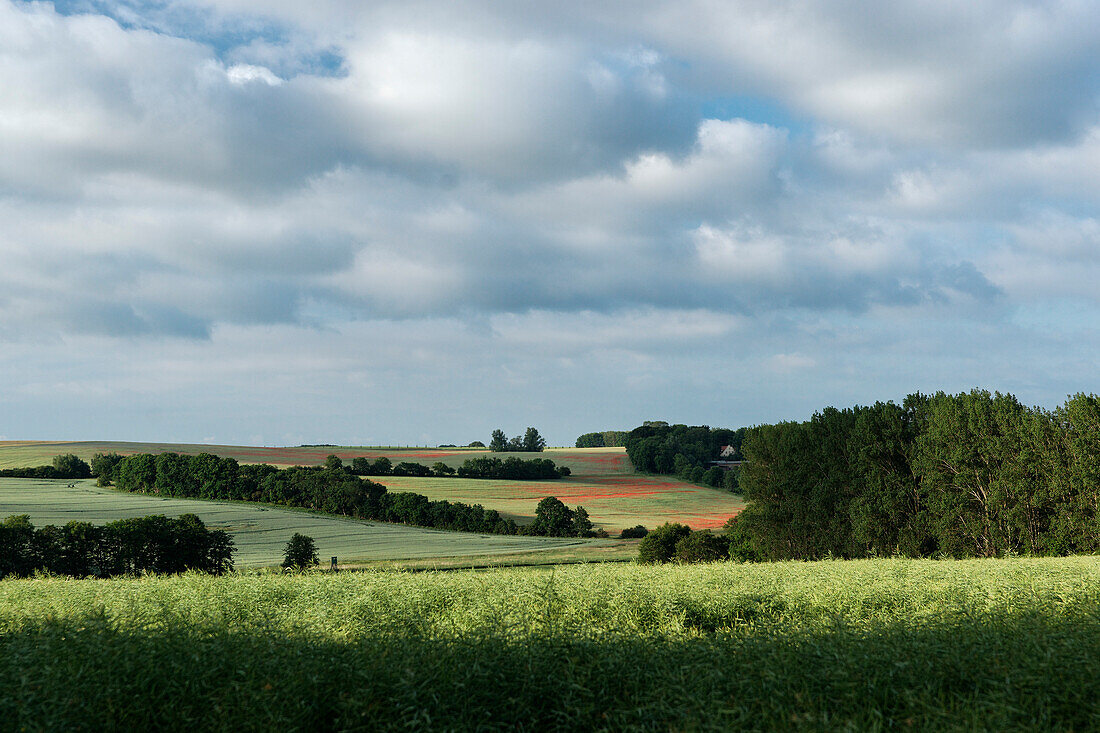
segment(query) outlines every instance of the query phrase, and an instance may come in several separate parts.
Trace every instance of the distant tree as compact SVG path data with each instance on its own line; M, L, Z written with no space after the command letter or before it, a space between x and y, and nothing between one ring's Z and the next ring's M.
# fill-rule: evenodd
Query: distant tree
M296 532L286 545L284 560L281 567L290 569L301 570L311 565L317 565L319 560L313 538Z
M326 469L333 470L343 469L343 461L336 454L330 454L326 459L324 465Z
M644 538L648 533L647 528L642 525L636 525L635 527L623 529L620 534L621 539Z
M508 446L507 438L503 430L497 429L492 431L490 444L489 445L489 450L495 452L502 452L507 450Z
M73 454L58 455L53 458L52 465L60 478L82 479L91 477L91 470L88 463Z
M482 441L476 440L469 443L467 447L472 448L486 448L485 444Z
M520 436L515 436L508 441L506 450L510 452L520 452L524 451L523 442L523 438Z
M539 433L537 429L533 427L528 427L522 441L522 450L529 452L541 452L546 446L546 442Z
M572 526L572 532L578 536L586 536L593 531L593 525L586 510L582 506L578 506L574 511Z
M442 477L452 476L456 473L456 469L440 461L433 464L431 468L431 472L433 476Z

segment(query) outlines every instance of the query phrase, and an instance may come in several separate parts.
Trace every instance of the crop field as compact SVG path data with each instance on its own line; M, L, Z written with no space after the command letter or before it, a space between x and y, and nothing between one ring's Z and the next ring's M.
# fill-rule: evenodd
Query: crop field
M652 528L666 522L681 522L695 529L719 528L745 506L740 497L721 490L685 483L673 477L637 474L621 448L569 449L548 449L539 455L571 468L572 476L561 481L514 481L396 477L370 477L394 491L412 491L432 498L483 505L524 523L533 517L535 505L544 497L554 495L570 506L583 505L595 524L613 533L640 524ZM314 448L273 448L168 444L112 443L7 443L0 443L0 467L21 467L46 464L58 453L74 453L88 460L96 452L117 452L121 454L173 452L188 453L208 452L243 462L261 462L276 465L317 465L332 453L350 461L353 457L389 457L393 462L410 461L430 465L438 461L456 467L472 455L486 455L484 451L457 449L386 449L346 447ZM500 453L493 456L531 458L531 453Z
M460 559L453 564L463 564L466 557L485 564L497 556L503 561L521 562L526 556L548 550L568 550L573 558L594 551L596 558L608 552L596 548L609 542L560 538L544 538L463 533L328 516L310 512L247 503L169 498L127 493L96 487L93 480L77 481L75 488L67 488L68 481L0 478L0 518L15 514L28 514L35 525L63 525L72 520L103 524L110 521L159 513L174 517L187 513L197 514L209 527L229 531L236 545L234 556L236 567L272 566L281 563L286 543L296 531L314 538L322 560L338 555L341 565L415 560L424 565L429 558Z
M580 565L559 568L416 573L381 571L290 576L265 573L100 580L40 579L0 581L0 717L13 729L187 729L774 730L1095 730L1100 728L1100 557L964 561L891 560L743 565L732 563L696 566Z

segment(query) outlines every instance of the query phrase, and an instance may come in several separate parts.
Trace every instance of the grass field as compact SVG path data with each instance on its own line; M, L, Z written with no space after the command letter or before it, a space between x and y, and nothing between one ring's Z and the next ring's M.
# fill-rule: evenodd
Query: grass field
M482 730L1095 730L1100 728L1100 557L966 561L888 560L811 563L646 567L627 564L437 573L360 573L92 580L41 579L0 582L0 716L11 729L55 730L77 728L233 730L397 729Z
M233 557L238 568L277 565L282 561L285 544L296 531L314 538L322 560L338 555L341 565L370 564L392 564L396 561L417 566L544 562L549 558L531 557L547 550L557 551L551 557L564 561L602 558L619 559L624 551L610 554L607 541L493 535L445 531L328 516L309 512L247 503L167 498L97 488L92 480L78 481L75 488L67 488L68 481L0 478L0 518L13 514L27 514L36 526L51 524L59 526L74 520L100 524L119 519L155 514L174 516L194 512L210 527L229 530L237 547Z
M720 490L688 484L671 477L636 474L622 448L550 449L540 454L572 469L570 478L558 481L499 481L397 477L371 477L392 490L422 493L430 498L481 504L523 522L531 520L537 502L548 495L556 496L571 506L584 505L596 525L613 533L640 524L652 528L669 521L680 522L697 529L718 528L745 506L740 497ZM59 453L73 453L89 460L96 452L140 453L147 452L211 453L243 462L263 462L275 465L313 465L322 463L327 455L335 454L346 460L362 455L372 459L384 455L396 463L403 460L431 464L437 461L456 467L476 452L462 449L374 449L347 447L333 448L277 448L137 443L70 443L0 442L0 467L20 467L47 464ZM493 455L531 458L532 453L504 454Z

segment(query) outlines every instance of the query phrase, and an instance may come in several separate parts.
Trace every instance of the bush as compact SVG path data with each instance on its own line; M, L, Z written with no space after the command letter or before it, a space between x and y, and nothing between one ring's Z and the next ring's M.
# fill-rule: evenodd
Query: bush
M729 546L728 541L707 531L694 531L676 542L674 556L675 562L684 563L712 562L729 558Z
M619 537L623 539L644 538L648 533L647 528L642 525L634 526L636 527L623 529Z
M296 532L288 542L285 551L285 555L282 567L289 569L302 570L309 566L320 564L313 538Z
M663 563L671 561L675 555L677 543L683 538L691 534L692 530L685 525L676 523L667 523L658 527L643 538L639 546L639 563Z

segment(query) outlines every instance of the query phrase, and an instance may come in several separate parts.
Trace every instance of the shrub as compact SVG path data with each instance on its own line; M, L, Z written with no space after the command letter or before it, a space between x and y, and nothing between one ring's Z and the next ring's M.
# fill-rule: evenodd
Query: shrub
M694 531L680 539L675 545L674 560L681 563L711 562L729 558L729 545L726 539L712 534L708 531Z
M662 563L671 561L675 555L676 545L681 539L691 534L692 530L685 525L676 523L667 523L658 527L643 538L639 548L639 562L646 563Z
M648 534L647 528L642 525L638 525L632 528L624 528L620 534L620 538L624 539L643 538Z

